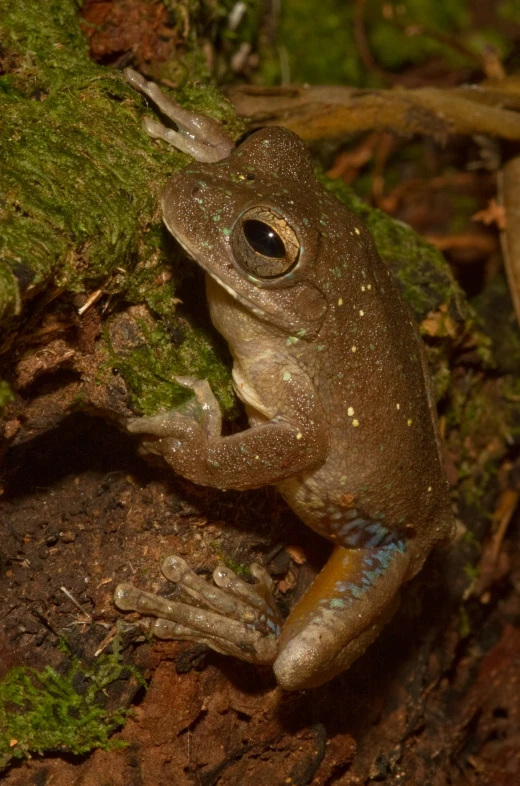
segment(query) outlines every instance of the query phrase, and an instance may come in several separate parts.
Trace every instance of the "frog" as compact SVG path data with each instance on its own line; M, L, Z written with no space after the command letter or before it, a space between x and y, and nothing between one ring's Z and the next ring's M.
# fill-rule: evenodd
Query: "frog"
M126 427L141 438L141 450L166 462L176 473L198 485L244 490L273 485L303 523L334 545L328 561L284 621L279 611L269 571L257 563L251 566L252 584L220 563L209 581L194 572L179 555L169 555L161 566L164 576L178 587L182 600L170 599L124 583L115 588L115 604L123 611L137 611L151 619L150 632L161 638L193 641L254 664L270 665L282 690L302 690L317 687L344 671L370 646L398 608L401 587L419 572L433 547L451 537L454 521L444 464L437 415L422 342L412 315L364 223L318 181L308 147L295 133L279 125L257 129L235 142L214 119L185 110L156 85L129 68L124 72L130 84L153 102L176 129L149 118L144 121L148 134L192 155L194 161L167 182L160 199L164 224L188 256L204 270L208 305L213 324L228 343L233 359L232 384L247 413L249 428L223 436L221 410L208 381L179 376L176 381L193 392L192 398L176 410L132 419Z

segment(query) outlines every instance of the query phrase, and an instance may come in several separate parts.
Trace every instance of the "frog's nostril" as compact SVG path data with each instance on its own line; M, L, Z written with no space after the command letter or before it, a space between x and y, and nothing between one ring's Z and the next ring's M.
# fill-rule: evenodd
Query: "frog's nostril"
M201 188L197 185L196 185L192 188L191 195L193 197L194 197L199 193L200 189Z

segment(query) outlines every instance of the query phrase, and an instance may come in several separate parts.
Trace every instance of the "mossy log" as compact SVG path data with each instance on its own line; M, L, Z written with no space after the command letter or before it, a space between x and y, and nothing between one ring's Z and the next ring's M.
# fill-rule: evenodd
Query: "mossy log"
M326 555L320 539L305 531L270 490L239 494L198 489L137 459L137 444L124 433L125 418L176 406L187 393L172 380L177 373L209 378L233 430L239 409L232 393L229 355L210 325L205 307L202 276L177 248L161 224L157 196L169 176L186 164L187 158L148 138L139 123L148 109L118 72L90 62L73 0L44 3L0 0L3 75L0 79L0 364L5 496L0 507L5 533L0 551L0 614L5 621L0 656L0 676L12 687L12 667L66 668L67 658L55 645L65 634L73 651L90 663L111 640L117 616L111 602L113 588L130 570L137 583L157 586L159 556L177 550L204 572L220 557L239 569L256 559L267 564L287 600L309 582ZM455 543L434 555L421 575L404 590L402 608L371 650L347 673L325 687L290 697L278 691L269 673L182 645L140 643L120 631L128 660L136 661L152 682L139 711L120 734L128 749L96 752L90 759L28 759L5 775L7 786L54 778L53 783L133 783L137 770L141 784L231 783L355 784L371 782L422 784L457 783L458 772L486 765L497 783L513 759L508 747L490 749L486 733L504 727L517 704L509 688L519 650L514 574L520 567L518 547L503 538L520 492L517 452L520 428L519 336L502 278L471 308L441 255L410 229L361 203L346 186L323 178L327 186L366 221L421 328L435 385L459 530ZM213 115L238 135L244 124L212 86L180 91L178 100ZM1 753L21 758L46 747L30 728L30 742L13 737L4 723ZM140 687L135 679L131 689L106 683L96 701L127 705ZM52 752L87 750L65 730L62 741L53 735Z

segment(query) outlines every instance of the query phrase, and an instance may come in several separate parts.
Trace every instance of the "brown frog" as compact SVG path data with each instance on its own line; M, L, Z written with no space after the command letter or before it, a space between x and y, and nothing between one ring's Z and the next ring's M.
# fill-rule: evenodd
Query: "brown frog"
M400 586L418 573L433 545L451 534L452 518L432 397L421 342L408 310L362 221L320 186L304 143L293 133L279 126L257 130L236 146L219 125L207 118L187 112L130 69L126 78L177 124L178 132L147 120L147 131L192 154L199 160L168 181L161 200L165 225L191 257L206 271L208 302L213 323L228 342L234 359L233 376L236 392L245 405L251 427L241 433L222 437L220 408L207 381L180 377L178 381L194 390L194 399L179 410L131 421L129 430L143 435L143 450L162 456L176 472L196 483L226 489L249 489L273 483L303 522L336 545L328 562L282 625L271 591L271 580L263 567L251 566L256 585L245 583L221 564L214 573L214 586L194 574L179 556L166 559L162 572L196 600L183 604L121 584L115 592L116 605L157 617L152 629L158 636L202 641L216 650L256 663L272 663L278 683L287 690L317 686L345 669L364 652L396 609Z

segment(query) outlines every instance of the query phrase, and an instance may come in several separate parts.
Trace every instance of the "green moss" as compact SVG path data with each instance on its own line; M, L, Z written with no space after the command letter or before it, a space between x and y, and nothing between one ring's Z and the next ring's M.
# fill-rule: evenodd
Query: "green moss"
M449 199L451 203L448 208L451 218L446 232L450 234L458 234L467 231L468 225L471 225L471 218L477 210L478 203L476 196L468 194L454 192L446 194L447 199Z
M123 373L137 411L151 413L184 401L187 393L172 382L175 375L188 374L208 377L225 410L233 408L227 365L214 356L210 337L186 324L183 346L174 348L167 333L173 316L176 290L184 276L157 210L158 194L167 178L186 164L188 158L159 142L152 142L140 128L140 115L152 112L118 74L91 62L77 21L75 0L57 0L43 5L35 0L0 0L0 25L7 61L13 65L0 81L0 151L5 165L0 173L0 188L5 196L0 208L0 275L3 279L4 327L12 324L23 303L38 290L51 286L78 292L100 289L108 296L132 303L144 302L165 324L146 328L146 345L122 356L110 350L111 362ZM343 183L328 180L325 185L367 221L381 253L402 284L405 295L418 319L442 304L448 304L450 317L463 321L459 295L442 257L408 228L365 206ZM227 101L212 87L185 86L178 96L182 103L219 119L236 135L242 129Z
M501 0L497 6L497 17L504 20L513 22L520 25L520 7L517 0Z
M464 573L470 580L473 583L479 578L480 574L480 567L477 563L476 565L469 563L467 563L463 568Z
M17 277L15 275L15 271L20 269L16 265L11 269L7 267L2 267L0 263L0 322L2 317L7 318L17 316L21 311L21 301ZM10 231L4 224L3 231ZM0 255L2 251L1 249L2 241L0 238ZM0 205L0 217L2 211Z
M17 325L20 313L34 295L47 289L90 293L100 288L110 301L146 302L153 312L170 321L174 312L175 292L185 273L179 271L176 254L159 217L158 196L167 179L186 164L189 158L161 142L154 144L141 128L140 118L153 110L125 82L121 74L90 62L86 42L79 28L76 0L57 0L43 4L36 0L0 0L0 33L5 74L0 79L0 278L0 323L6 334ZM229 401L229 392L224 393L222 363L207 361L209 342L187 325L184 349L178 351L179 368L173 368L173 350L168 363L168 377L185 372L188 355L194 360L192 371L203 367L219 391L220 399ZM179 99L226 124L232 134L239 134L244 126L222 95L209 86L184 87ZM156 354L155 372L164 362L164 344L160 330L150 334L149 355ZM141 384L144 400L137 407L149 412L152 400L145 381ZM157 399L167 400L165 379ZM134 378L141 372L142 362L133 367ZM122 362L128 370L132 361L127 357Z
M340 83L361 84L363 80L363 68L358 55L353 34L353 24L354 4L342 2L342 0L323 0L318 3L311 0L286 0L282 7L282 11L277 33L277 46L262 52L262 63L261 70L262 82L269 84L278 83L283 76L284 81L295 82L307 82L311 84L331 84Z
M471 622L467 611L464 606L461 606L459 610L459 634L461 638L467 638L471 633Z
M446 430L448 434L448 451L457 456L458 491L465 504L472 512L472 519L489 518L489 490L495 482L500 464L520 435L520 413L518 405L520 398L520 381L516 375L497 378L493 376L483 377L480 369L468 370L458 383L451 385L449 407L446 412Z
M264 5L258 0L247 0L243 2L244 10L238 25L234 30L229 30L229 17L236 5L236 0L162 0L167 9L170 23L176 27L176 37L177 43L174 55L162 62L157 59L153 64L154 76L155 80L178 85L198 81L221 81L232 75L229 62L234 52L238 50L242 42L254 43L258 35L259 18Z
M462 541L465 545L480 549L480 543L476 538L473 532L467 529L462 536Z
M220 561L238 576L244 579L251 579L251 575L250 566L239 563L227 553L222 551L221 543L211 542L207 545L209 545L217 555Z
M504 433L509 443L517 443L520 438L520 408L518 404L520 400L520 378L517 374L505 377L502 381L501 390L503 399L506 403L506 415L507 419L503 433Z
M154 206L154 182L160 175L161 155L152 149L136 121L135 107L138 102L119 74L97 67L88 58L87 47L76 21L77 3L65 0L49 3L0 1L0 33L10 61L20 60L19 66L1 78L0 111L0 154L4 163L0 174L0 189L2 194L0 263L14 272L25 291L41 288L52 278L58 287L80 291L102 284L109 289L118 289L114 277L121 285L128 269L139 263L139 231L149 222Z
M116 648L113 654L103 654L90 666L83 665L77 658L73 658L67 672L62 676L49 666L41 671L25 667L16 667L9 672L0 683L0 769L5 768L12 759L19 759L48 751L69 752L75 754L83 754L95 748L109 749L125 746L124 741L110 741L110 735L123 724L128 711L122 708L107 710L103 705L103 693L110 685L123 676L132 675L139 683L145 684L138 671L122 662L119 652Z
M278 82L282 76L288 81L315 84L348 84L361 87L380 86L384 84L380 69L392 72L435 58L444 61L447 69L475 66L487 46L494 46L502 58L509 54L512 44L496 29L476 27L468 0L404 0L398 3L383 3L379 0L368 0L364 3L345 2L341 0L287 0L282 5L276 43L265 60L261 74L268 83ZM514 3L505 0L496 11L503 18L515 19ZM363 46L374 63L372 68L359 55ZM362 12L362 24L356 27ZM365 41L360 40L361 28Z
M400 285L404 296L419 323L429 312L438 310L440 306L447 306L447 312L455 322L460 323L471 320L472 314L460 289L454 279L448 264L440 252L406 224L391 218L381 211L370 207L359 198L343 180L327 178L323 173L317 173L325 187L353 211L362 218L370 230L380 254Z
M460 67L471 62L471 58L461 52L449 39L450 35L464 37L471 29L471 19L467 0L446 0L440 3L435 0L407 0L392 7L393 13L384 18L378 0L368 0L367 12L369 41L379 65L389 70L398 70L411 63L421 63L431 57L440 57L445 61L447 66Z
M14 402L15 398L14 394L9 384L4 380L0 380L0 413L10 403Z
M236 402L229 372L230 362L225 362L216 349L214 335L200 328L193 328L179 346L173 342L166 323L140 320L138 325L142 338L137 347L125 355L113 351L108 330L105 340L110 352L110 367L115 369L123 376L128 387L134 409L145 415L168 410L178 406L192 396L191 392L174 381L175 376L187 375L202 379L210 379L213 391L218 399L223 411L230 417L235 412Z
M168 177L187 163L188 158L163 144L153 144L139 126L144 102L125 82L120 73L96 65L89 60L85 39L79 29L76 13L79 2L64 0L42 4L33 0L0 0L0 31L7 61L19 64L0 79L0 149L3 165L0 175L0 189L4 197L0 211L1 232L0 263L5 278L11 270L26 289L42 286L52 278L58 287L79 292L100 286L107 291L146 300L150 296L158 306L156 293L150 294L151 284L166 261L157 209L157 195ZM188 103L241 131L230 105L214 88L192 87L183 94ZM4 304L4 314L20 310L14 291Z
M502 373L520 375L520 330L515 315L507 280L503 272L496 275L487 284L480 295L472 300L472 305L477 313L485 332L493 343L493 358L496 366Z

